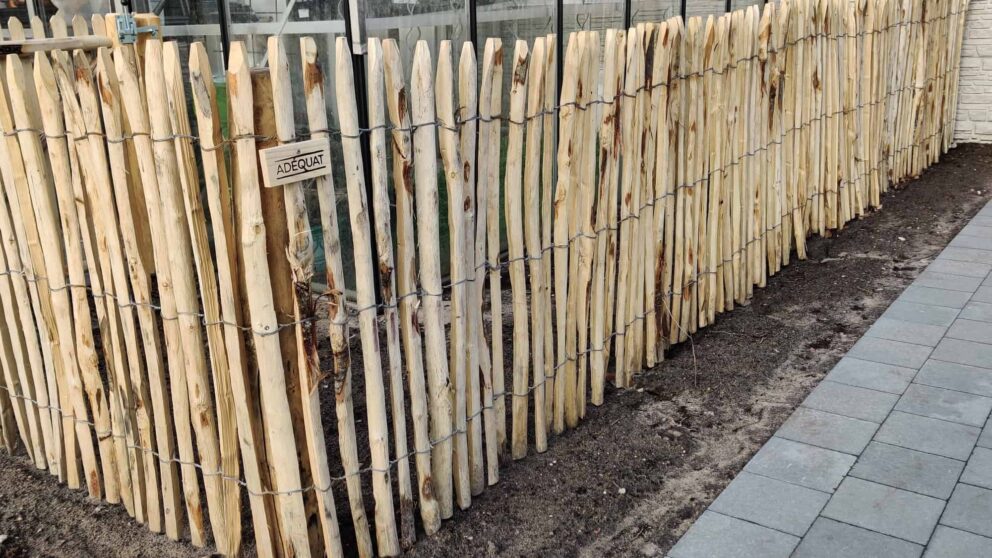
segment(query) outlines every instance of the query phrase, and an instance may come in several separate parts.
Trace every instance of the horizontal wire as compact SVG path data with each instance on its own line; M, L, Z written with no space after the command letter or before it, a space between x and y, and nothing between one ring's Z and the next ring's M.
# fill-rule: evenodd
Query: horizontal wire
M620 216L615 224L608 224L589 231L580 231L559 243L543 246L539 252L492 262L488 259L474 266L475 277L467 277L443 283L441 293L420 290L398 294L393 303L377 303L359 307L346 307L346 318L354 318L367 311L393 309L398 308L398 303L409 297L445 297L445 291L457 286L486 280L480 271L502 271L517 262L542 261L548 252L573 248L576 242L583 239L597 239L604 232L617 232L625 221L639 221L647 210L654 208L657 203L671 197L675 197L679 191L694 188L708 181L713 174L725 172L747 159L776 146L784 146L785 136L807 129L814 123L855 112L887 102L892 96L906 91L926 89L928 83L939 80L956 71L958 67L953 67L940 74L924 79L921 84L914 83L888 92L876 100L828 113L822 113L777 133L780 137L739 155L734 160L719 168L707 170L706 174L690 182L677 184L672 191L663 193ZM224 320L210 320L206 314L199 312L176 312L176 315L161 315L162 320L173 321L184 315L198 318L204 326L220 325L232 327L260 336L277 335L284 329L317 321L316 317L305 317L299 320L276 324L272 329L260 329ZM96 298L112 298L120 309L143 306L162 313L162 305L122 298L113 293L91 293ZM16 274L23 275L27 281L40 285L47 277L21 269L8 269L0 272L0 276ZM51 293L71 288L94 290L88 285L67 283L60 287L46 286ZM330 320L331 325L347 325L349 320ZM321 293L318 298L330 296L334 293Z
M199 463L186 461L174 456L164 456L154 449L128 443L126 448L150 454L161 462L194 467L205 477L218 477L223 481L236 483L253 496L274 496L289 495L311 491L328 492L336 484L346 481L349 477L372 473L388 473L401 461L417 455L430 453L435 447L468 432L469 426L462 429L454 427L450 433L429 441L428 448L418 448L389 460L386 469L367 466L343 475L329 477L330 485L324 488L314 484L296 489L280 490L253 490L244 479L225 474L222 470L209 471ZM589 355L605 351L612 340L626 336L631 326L651 316L662 307L671 318L669 306L663 302L644 311L624 323L623 331L616 330L602 340L602 345L566 355L551 367L552 374L545 373L539 381L529 385L524 392L499 392L491 394L494 401L506 396L527 398L536 390L555 380L560 369ZM97 430L97 425L91 421L76 417L74 413L53 405L43 405L34 399L15 392L7 386L0 384L0 389L6 391L9 396L25 401L40 409L57 411L61 417L91 427L98 439L114 438L128 440L131 436ZM918 143L907 145L892 151L886 158L891 160L896 154L923 146L935 137L942 135L942 130L920 139ZM764 230L762 234L751 240L730 255L734 256L744 253L751 244L762 241L769 233L781 227L781 222ZM798 212L803 213L812 199L824 193L817 191L808 196L803 203L780 215L781 220ZM466 418L466 422L473 421L487 411L495 409L497 404L483 404ZM696 270L694 279L683 284L681 290L699 284L700 276L720 273L716 270L702 271ZM889 163L886 159L849 182L859 182ZM681 296L681 291L672 291L662 294L663 299ZM683 329L682 323L676 323L676 327ZM693 335L687 334L690 341Z

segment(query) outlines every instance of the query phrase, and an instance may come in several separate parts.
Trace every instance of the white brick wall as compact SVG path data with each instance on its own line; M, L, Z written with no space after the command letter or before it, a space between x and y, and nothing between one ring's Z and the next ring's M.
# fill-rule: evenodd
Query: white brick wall
M966 22L962 51L959 90L959 99L956 118L955 143L973 142L992 143L992 0L971 0Z

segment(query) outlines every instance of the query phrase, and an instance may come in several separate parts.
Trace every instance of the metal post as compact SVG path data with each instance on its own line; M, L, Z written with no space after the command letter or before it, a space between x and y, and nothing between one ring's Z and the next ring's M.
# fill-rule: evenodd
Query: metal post
M632 13L631 0L624 0L624 28L628 30L631 26Z
M563 75L565 44L566 39L564 31L564 0L556 0L555 5L555 20L557 40L556 43L556 95L554 101L555 107L559 104L561 96L561 92L563 84ZM557 153L557 148L559 137L559 123L558 112L554 111L553 119L554 131L555 153ZM558 169L557 165L553 165L553 181L557 185L557 175Z
M564 10L564 0L556 0L555 6L556 14L556 22L555 20L557 38L556 45L556 56L557 60L556 67L556 90L555 105L560 98L563 81L563 73L565 44L566 38L564 32L563 14ZM558 119L555 117L555 122L556 130L555 135L557 138L557 131Z
M229 35L231 23L230 18L230 13L228 5L228 0L217 0L218 19L218 23L220 31L220 39L223 56L223 68L226 69L230 53L230 39Z
M681 0L680 7L680 13L683 20L685 20L687 15L687 0Z
M477 0L466 0L466 10L467 22L469 33L469 38L468 38L476 52L479 46L478 41L477 6Z
M726 0L725 5L725 11L728 13L732 11L733 7L733 0Z
M351 45L358 126L360 131L359 136L366 189L366 198L370 201L373 197L370 139L369 135L361 131L369 129L366 66L365 55L367 51L365 26L366 0L343 0L343 6L346 34ZM382 303L380 275L374 273L376 300L377 304ZM379 257L376 244L372 242L370 247L372 252L373 261L377 262ZM373 212L368 212L370 230L375 231L375 220Z

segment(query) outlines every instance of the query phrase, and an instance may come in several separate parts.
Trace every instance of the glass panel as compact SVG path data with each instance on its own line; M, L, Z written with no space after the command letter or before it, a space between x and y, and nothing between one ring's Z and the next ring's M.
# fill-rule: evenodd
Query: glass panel
M54 5L51 0L6 0L0 4L0 21L4 29L3 35L6 39L9 35L6 30L10 19L16 19L23 25L27 39L31 37L30 20L32 16L38 16L45 24L47 34L48 30L47 22L51 15L56 13L59 8ZM92 7L87 3L78 3L86 5L78 5L64 6L63 13L68 14L67 21L71 21L72 17L78 14L84 16L88 21L92 14L107 12L109 5L109 0L93 0Z
M8 0L1 5L0 12L5 28L9 17L16 16L25 26L25 30L28 31L29 15L37 15L46 23L46 31L50 31L47 25L50 18L61 10L66 21L70 22L77 15L84 17L88 22L93 14L102 14L110 12L115 4L108 0L76 1L71 2L61 1L56 3L51 0Z
M565 0L564 5L564 11L563 18L564 30L562 34L566 39L569 33L580 30L592 30L601 31L612 28L622 28L624 24L624 2L611 0L596 0L584 2L580 0Z
M687 0L686 17L699 16L706 16L712 14L723 14L726 10L726 0Z
M452 44L452 51L456 61L462 47L462 43L470 38L465 0L369 0L366 9L366 31L369 37L391 38L397 41L405 72L409 74L415 46L419 40L427 41L436 64L437 45L443 40L450 40Z
M631 10L632 10L631 20L634 24L642 22L661 22L680 14L680 0L632 0Z
M477 57L481 64L486 39L493 37L500 37L505 49L512 50L516 40L520 39L528 41L528 45L533 47L533 39L555 33L555 18L556 4L554 0L481 0L478 5L478 34ZM504 106L508 104L508 99L504 98Z
M167 0L147 0L145 9L160 15L163 28L163 34L166 39L178 41L185 57L187 53L188 45L194 42L202 42L209 54L211 67L222 77L224 65L220 35L220 21L217 8L218 4L215 0L195 0L189 1Z
M745 8L752 5L756 5L760 6L766 3L765 0L733 0L732 7L735 10Z

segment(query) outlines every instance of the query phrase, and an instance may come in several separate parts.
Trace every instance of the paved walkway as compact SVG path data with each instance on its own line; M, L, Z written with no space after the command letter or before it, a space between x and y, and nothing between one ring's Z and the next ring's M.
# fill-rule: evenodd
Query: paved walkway
M757 558L807 558L992 557L992 361L992 202L972 220L917 280L895 301L693 525L669 554L670 558L736 557Z

